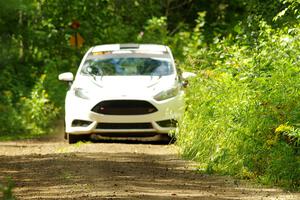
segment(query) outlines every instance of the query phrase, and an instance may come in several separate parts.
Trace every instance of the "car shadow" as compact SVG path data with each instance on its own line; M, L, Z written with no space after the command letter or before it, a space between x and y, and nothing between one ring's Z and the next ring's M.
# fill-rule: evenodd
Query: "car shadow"
M109 137L104 137L100 135L91 135L91 136L89 139L90 142L97 143L114 143L133 144L152 144L163 145L174 144L175 140L175 138L167 135L156 135L152 137Z

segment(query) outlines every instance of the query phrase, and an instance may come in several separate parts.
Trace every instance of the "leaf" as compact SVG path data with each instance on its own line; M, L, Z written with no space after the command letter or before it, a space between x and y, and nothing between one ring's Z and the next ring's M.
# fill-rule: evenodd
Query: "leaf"
M288 7L286 8L277 14L273 19L274 22L275 20L275 22L280 18L281 18L285 15L289 8Z

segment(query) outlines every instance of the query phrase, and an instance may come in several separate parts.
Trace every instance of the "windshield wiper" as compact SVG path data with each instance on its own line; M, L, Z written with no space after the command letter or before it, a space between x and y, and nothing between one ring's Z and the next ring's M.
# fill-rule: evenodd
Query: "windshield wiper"
M92 73L89 73L89 74L94 80L95 82L96 80L96 75Z
M152 80L154 76L158 76L158 80L162 78L162 74L161 73L158 75L157 75L154 73L149 74L151 75L151 80Z
M87 72L87 74L91 76L96 82L97 80L97 76L100 76L102 81L103 76L103 71L99 69L98 69L96 73L91 72Z

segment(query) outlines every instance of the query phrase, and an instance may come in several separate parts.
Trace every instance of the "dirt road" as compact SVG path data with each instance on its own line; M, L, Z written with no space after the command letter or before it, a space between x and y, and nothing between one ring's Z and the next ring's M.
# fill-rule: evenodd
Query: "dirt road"
M274 189L260 188L231 178L206 175L196 173L194 164L180 159L177 154L176 146L172 145L137 144L113 143L78 143L71 146L62 140L43 141L39 140L30 140L14 142L0 142L0 182L4 181L6 177L12 177L16 184L14 192L18 199L120 199L124 200L141 199L159 200L164 199L206 199L210 200L225 199L300 199L300 194L293 194Z

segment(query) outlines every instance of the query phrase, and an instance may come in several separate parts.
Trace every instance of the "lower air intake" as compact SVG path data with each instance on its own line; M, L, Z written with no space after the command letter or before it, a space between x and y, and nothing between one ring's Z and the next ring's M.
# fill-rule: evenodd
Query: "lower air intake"
M152 129L153 127L151 123L98 123L96 129Z
M89 126L92 122L91 121L81 120L73 120L72 123L72 127L85 127Z
M176 127L178 123L177 121L173 119L169 119L169 120L158 121L157 124L161 127L167 128L168 127Z

